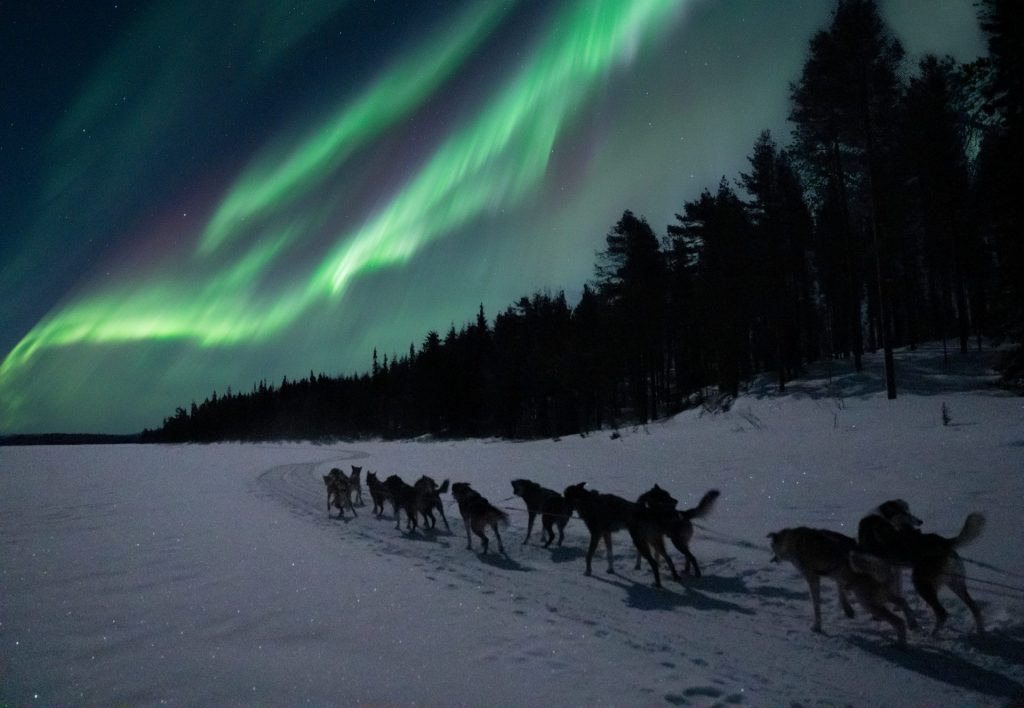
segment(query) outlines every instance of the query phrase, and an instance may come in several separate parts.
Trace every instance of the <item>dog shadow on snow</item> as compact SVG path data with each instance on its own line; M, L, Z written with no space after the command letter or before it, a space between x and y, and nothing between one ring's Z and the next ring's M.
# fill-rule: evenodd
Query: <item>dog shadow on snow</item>
M933 647L916 646L911 643L907 649L901 649L890 644L880 644L877 640L854 637L849 639L850 643L864 651L904 668L945 684L999 699L1010 699L1013 705L1018 705L1017 701L1024 701L1024 686L1013 679L990 669L980 666L950 652ZM1021 641L1005 638L1016 647L1017 652L1021 651ZM1002 639L997 637L977 639L984 644L990 639Z
M563 563L576 561L585 557L586 553L583 549L575 546L560 546L556 547L549 547L551 561L555 563Z
M1024 667L1024 624L1011 628L1006 628L990 632L983 636L972 635L968 641L971 646L980 653Z
M737 604L706 595L697 588L679 584L671 580L664 581L661 589L655 587L649 582L636 581L616 574L599 574L595 572L592 577L597 580L622 588L626 591L626 605L631 608L642 610L669 610L679 607L686 607L698 610L706 610L734 612L753 616L754 611Z
M529 572L534 570L534 568L523 565L506 555L491 551L487 553L477 553L477 556L481 563L504 570Z
M752 595L763 599L804 600L808 598L808 593L770 585L761 585L749 586L746 581L746 577L753 576L753 571L737 575L703 575L699 578L691 578L687 582L692 584L692 589L711 594Z

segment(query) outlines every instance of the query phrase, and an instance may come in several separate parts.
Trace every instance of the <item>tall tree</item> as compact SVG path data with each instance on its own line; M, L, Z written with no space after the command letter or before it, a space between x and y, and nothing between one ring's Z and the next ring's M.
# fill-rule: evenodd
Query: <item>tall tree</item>
M920 61L918 74L910 78L901 106L899 164L903 185L905 220L904 232L914 238L912 251L921 260L904 268L904 282L922 292L932 318L926 334L945 338L949 335L949 321L955 320L961 351L966 352L971 328L971 311L969 301L980 249L968 210L970 200L965 117L959 106L959 72L953 60L927 56Z
M846 278L857 278L859 268L853 261L871 252L872 269L863 271L872 275L875 297L869 299L869 314L876 325L871 332L881 340L885 354L887 390L890 399L896 396L891 337L892 301L891 297L892 247L888 239L883 184L883 164L892 141L893 112L900 89L898 70L904 54L901 44L893 37L881 19L874 0L838 0L830 27L815 34L810 43L810 54L798 83L791 88L793 107L790 117L796 127L796 147L805 165L815 173L820 205L829 197L835 201L846 237L852 244L846 266ZM848 314L851 329L860 330L860 302ZM859 369L861 343L854 341L855 359Z
M1012 0L982 0L978 3L981 26L987 37L990 70L987 74L986 107L995 119L985 135L978 160L977 189L997 262L997 301L999 324L997 333L1017 342L1024 340L1024 238L1024 204L1018 186L1021 166L1024 162L1024 16L1019 3ZM1013 378L1024 378L1024 346L1019 346L1007 364L1004 375Z
M611 307L617 341L623 355L623 360L638 417L643 422L657 416L662 390L662 366L664 347L665 269L659 241L646 220L627 210L606 237L606 248L598 254L596 272L598 289Z
M778 147L768 130L759 136L748 159L751 170L740 175L740 183L749 195L748 209L753 229L753 269L749 286L764 295L756 301L754 340L763 348L754 355L777 371L780 392L799 366L806 347L810 294L806 255L811 223L809 212L802 196L802 188L785 155Z
M694 266L695 286L694 306L696 310L697 330L707 352L708 375L718 386L721 392L734 396L738 394L740 381L752 373L750 342L752 298L757 296L751 286L755 279L751 247L752 231L745 206L723 177L716 194L705 190L697 200L685 203L683 213L677 216L680 223L669 228L673 238L682 240L681 248L691 249L695 254Z

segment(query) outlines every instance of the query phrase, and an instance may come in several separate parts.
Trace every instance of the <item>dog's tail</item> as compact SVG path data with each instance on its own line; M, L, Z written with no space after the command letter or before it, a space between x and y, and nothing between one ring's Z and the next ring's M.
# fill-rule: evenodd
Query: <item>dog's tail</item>
M855 551L851 551L848 557L849 568L856 573L869 576L879 583L888 584L894 580L894 571L891 565L882 559L872 555Z
M438 489L437 488L437 493L440 494L447 493L449 489L449 479L445 479Z
M681 512L683 517L690 520L706 516L712 509L716 500L720 494L719 490L712 489L704 495L696 507Z
M955 538L951 539L952 544L955 549L968 544L977 539L981 534L985 525L985 518L983 514L975 512L968 515L961 531Z

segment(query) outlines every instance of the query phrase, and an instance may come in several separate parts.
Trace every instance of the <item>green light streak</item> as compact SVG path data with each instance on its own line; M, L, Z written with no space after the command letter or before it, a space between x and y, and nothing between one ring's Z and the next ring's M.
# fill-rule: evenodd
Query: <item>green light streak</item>
M296 301L298 296L276 294L270 298L259 294L260 277L282 252L304 230L305 224L297 223L282 233L253 248L245 257L198 288L191 287L187 279L156 281L139 288L116 288L87 300L71 305L37 324L8 355L0 367L0 388L5 388L18 370L29 364L36 353L45 348L55 348L83 342L98 344L146 340L192 339L200 346L226 345L248 341L257 341L278 331L289 323L309 303Z
M249 220L281 208L333 174L353 152L404 118L452 74L492 31L508 7L492 2L471 4L471 11L452 28L442 32L388 72L353 103L341 110L283 160L266 160L250 169L231 190L213 216L204 232L199 248L200 255L207 255L246 227Z
M586 0L565 11L527 66L467 128L446 142L400 194L358 233L344 239L318 271L310 287L327 288L337 296L358 273L408 261L421 247L486 211L513 204L542 179L556 138L593 88L594 83L616 64L626 61L679 9L680 0L649 0L641 3L630 0Z

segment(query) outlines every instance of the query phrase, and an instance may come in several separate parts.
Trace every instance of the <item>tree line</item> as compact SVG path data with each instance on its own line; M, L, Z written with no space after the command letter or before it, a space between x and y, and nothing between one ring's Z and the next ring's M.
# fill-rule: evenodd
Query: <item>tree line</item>
M273 386L262 380L249 393L227 393L177 411L143 439L155 441L333 437L498 436L517 438L557 436L649 421L681 410L708 395L736 396L743 381L760 372L776 372L779 390L807 363L826 357L849 359L859 370L864 352L883 350L890 398L898 395L891 350L933 339L953 339L963 352L986 336L1020 343L1024 333L1023 203L1013 176L1024 162L1024 91L1021 19L1014 0L981 0L978 11L989 54L969 64L927 55L912 66L872 0L838 0L830 24L813 35L799 79L790 85L792 141L783 148L767 130L756 139L748 157L749 169L687 201L661 235L644 218L626 210L609 231L579 301L571 305L563 292L540 292L523 297L489 321L481 307L474 320L442 336L434 330L404 355L374 355L368 373L333 378L322 374ZM1024 373L1024 359L1019 348L1006 360L1005 376L1018 381Z

